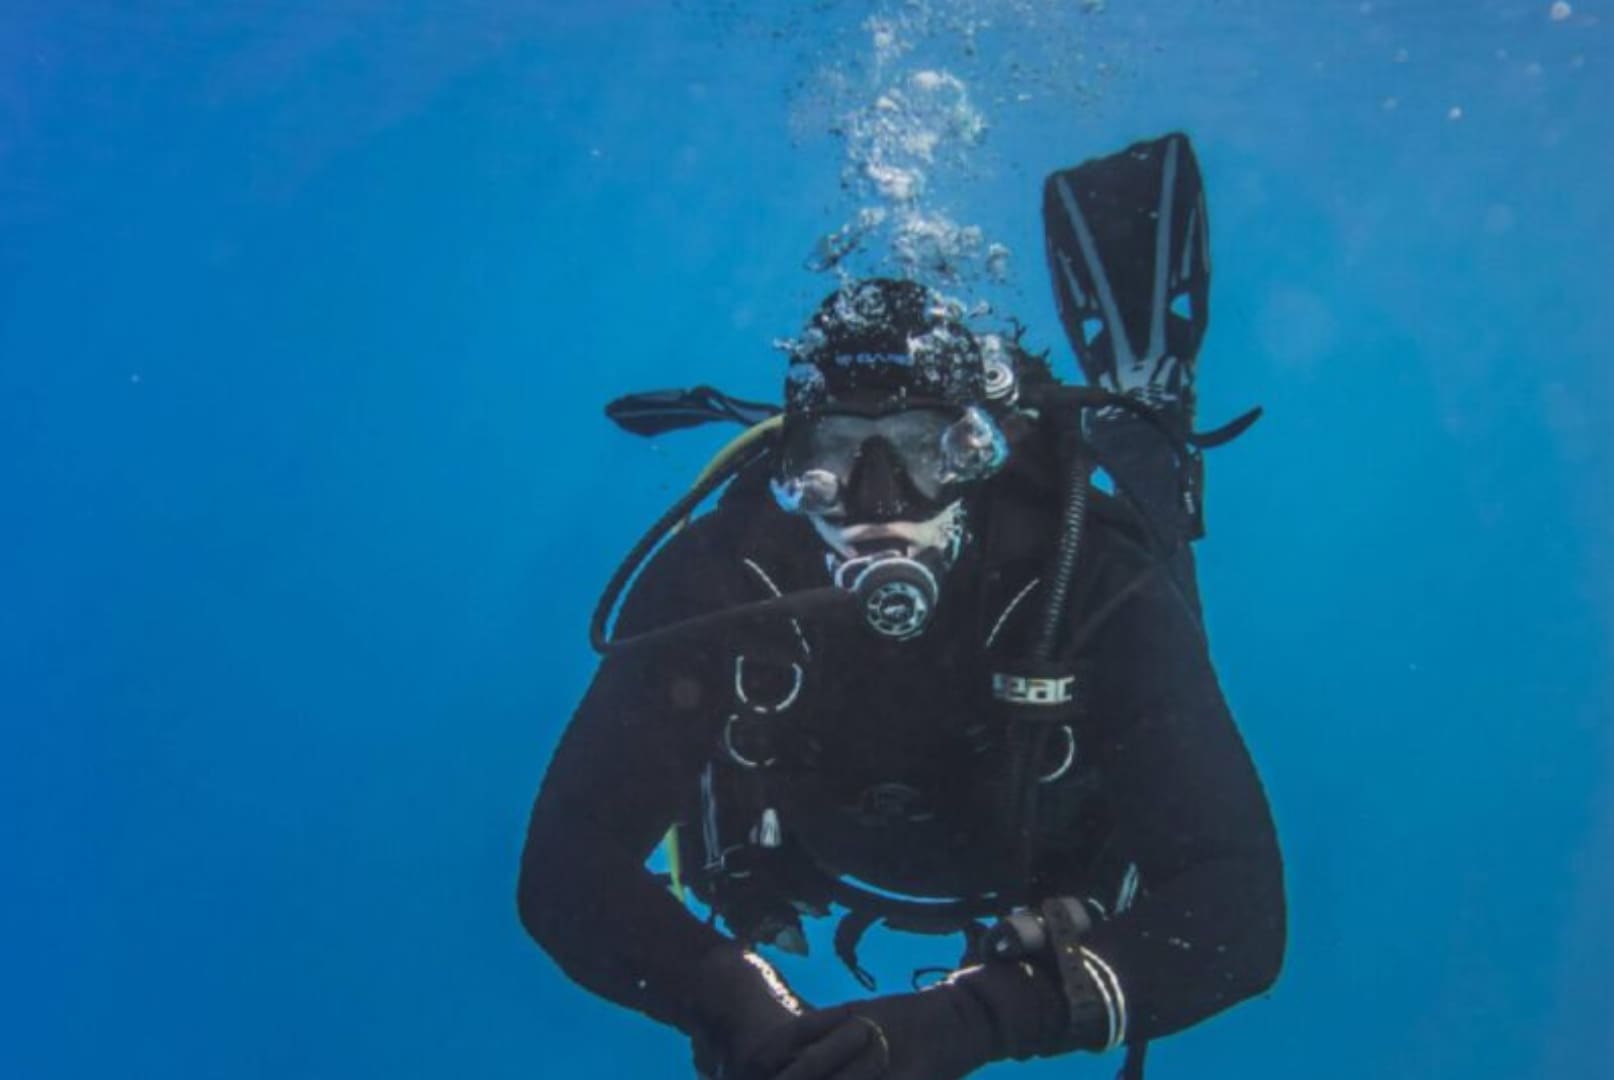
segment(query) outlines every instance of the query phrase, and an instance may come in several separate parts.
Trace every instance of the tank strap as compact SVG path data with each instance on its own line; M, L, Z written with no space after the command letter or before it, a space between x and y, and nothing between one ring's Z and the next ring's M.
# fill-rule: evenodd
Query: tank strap
M1121 1068L1117 1074L1117 1080L1144 1080L1147 1045L1147 1040L1142 1040L1129 1045Z
M965 905L959 904L934 913L902 913L894 911L885 913L866 907L853 907L838 921L834 936L834 947L837 956L867 992L873 992L877 986L876 978L859 962L858 948L867 931L877 923L883 923L894 929L912 933L939 936L959 933L964 939L961 963L978 963L981 940L985 930L975 915L966 913ZM917 990L925 975L933 973L945 974L953 970L921 968L913 972L912 981Z
M857 951L860 943L867 930L880 918L874 913L866 909L850 911L839 920L834 935L834 948L837 956L866 991L873 992L876 988L876 981L873 975L860 964Z

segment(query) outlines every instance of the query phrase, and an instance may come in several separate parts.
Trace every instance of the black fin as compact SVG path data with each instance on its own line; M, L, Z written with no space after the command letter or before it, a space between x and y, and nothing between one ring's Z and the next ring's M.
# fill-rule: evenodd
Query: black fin
M638 435L651 436L712 422L731 421L750 427L780 412L777 406L734 398L708 386L702 385L687 389L654 390L625 395L610 402L605 408L606 415L625 430Z
M1187 135L1174 133L1048 176L1044 189L1044 222L1047 253L1059 316L1089 384L1138 397L1152 404L1179 404L1191 423L1193 364L1209 321L1210 257L1207 208L1197 161Z

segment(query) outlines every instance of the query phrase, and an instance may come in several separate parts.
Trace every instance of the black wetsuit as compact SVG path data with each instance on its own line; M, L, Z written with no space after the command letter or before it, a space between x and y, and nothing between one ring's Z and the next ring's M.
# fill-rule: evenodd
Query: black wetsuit
M604 661L555 754L533 812L519 887L520 914L529 932L575 981L612 1000L692 1032L699 960L730 939L689 911L643 864L673 822L701 828L703 784L725 775L751 796L716 808L752 819L760 805L771 810L795 862L900 892L929 896L969 894L1004 887L1007 870L995 742L982 698L994 659L1024 649L1041 609L1041 575L1058 528L1056 477L1021 447L1016 468L993 482L991 502L972 510L976 541L948 577L934 625L915 641L881 641L860 625L774 622L617 654ZM1167 1035L1269 987L1285 951L1285 913L1280 854L1261 785L1216 682L1194 604L1178 573L1159 565L1125 506L1094 493L1066 630L1090 635L1081 655L1087 720L1074 749L1054 739L1042 768L1059 777L1043 786L1033 884L1035 896L1080 896L1098 920L1083 942L1113 967L1129 1001L1131 1040ZM641 575L618 622L621 635L827 582L823 547L806 523L777 510L754 477L739 480L719 508L674 537Z

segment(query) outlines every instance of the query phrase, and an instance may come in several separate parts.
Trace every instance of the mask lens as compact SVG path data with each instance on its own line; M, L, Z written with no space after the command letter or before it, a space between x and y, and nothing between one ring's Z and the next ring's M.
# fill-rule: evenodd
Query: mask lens
M798 431L785 452L785 478L775 484L781 505L800 512L823 513L837 505L850 487L856 466L872 440L879 439L888 446L916 491L927 499L941 500L948 485L984 479L1003 465L1007 451L1003 436L986 412L972 406L961 413L935 409L910 409L876 417L847 414L823 415Z
M777 502L782 508L791 513L824 514L833 511L840 501L840 482L833 473L822 469L810 469L803 473L772 482L772 489Z
M945 474L952 482L970 482L986 478L997 472L1007 459L1007 443L1000 430L982 410L972 406L942 434L940 446Z

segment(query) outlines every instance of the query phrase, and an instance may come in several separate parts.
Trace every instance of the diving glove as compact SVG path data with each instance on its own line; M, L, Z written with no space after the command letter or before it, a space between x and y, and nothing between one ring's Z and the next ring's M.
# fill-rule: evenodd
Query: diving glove
M991 964L961 971L938 986L913 993L877 997L807 1014L790 1023L788 1039L782 1031L775 1038L796 1047L793 1058L769 1080L958 1080L996 1059L1034 1057L1064 1034L1067 1022L1063 999L1056 983L1047 975L1025 964Z
M772 967L758 955L735 944L717 948L701 960L698 974L699 998L695 1004L696 1026L691 1033L696 1073L707 1080L767 1080L799 1049L792 1023L810 1011Z

